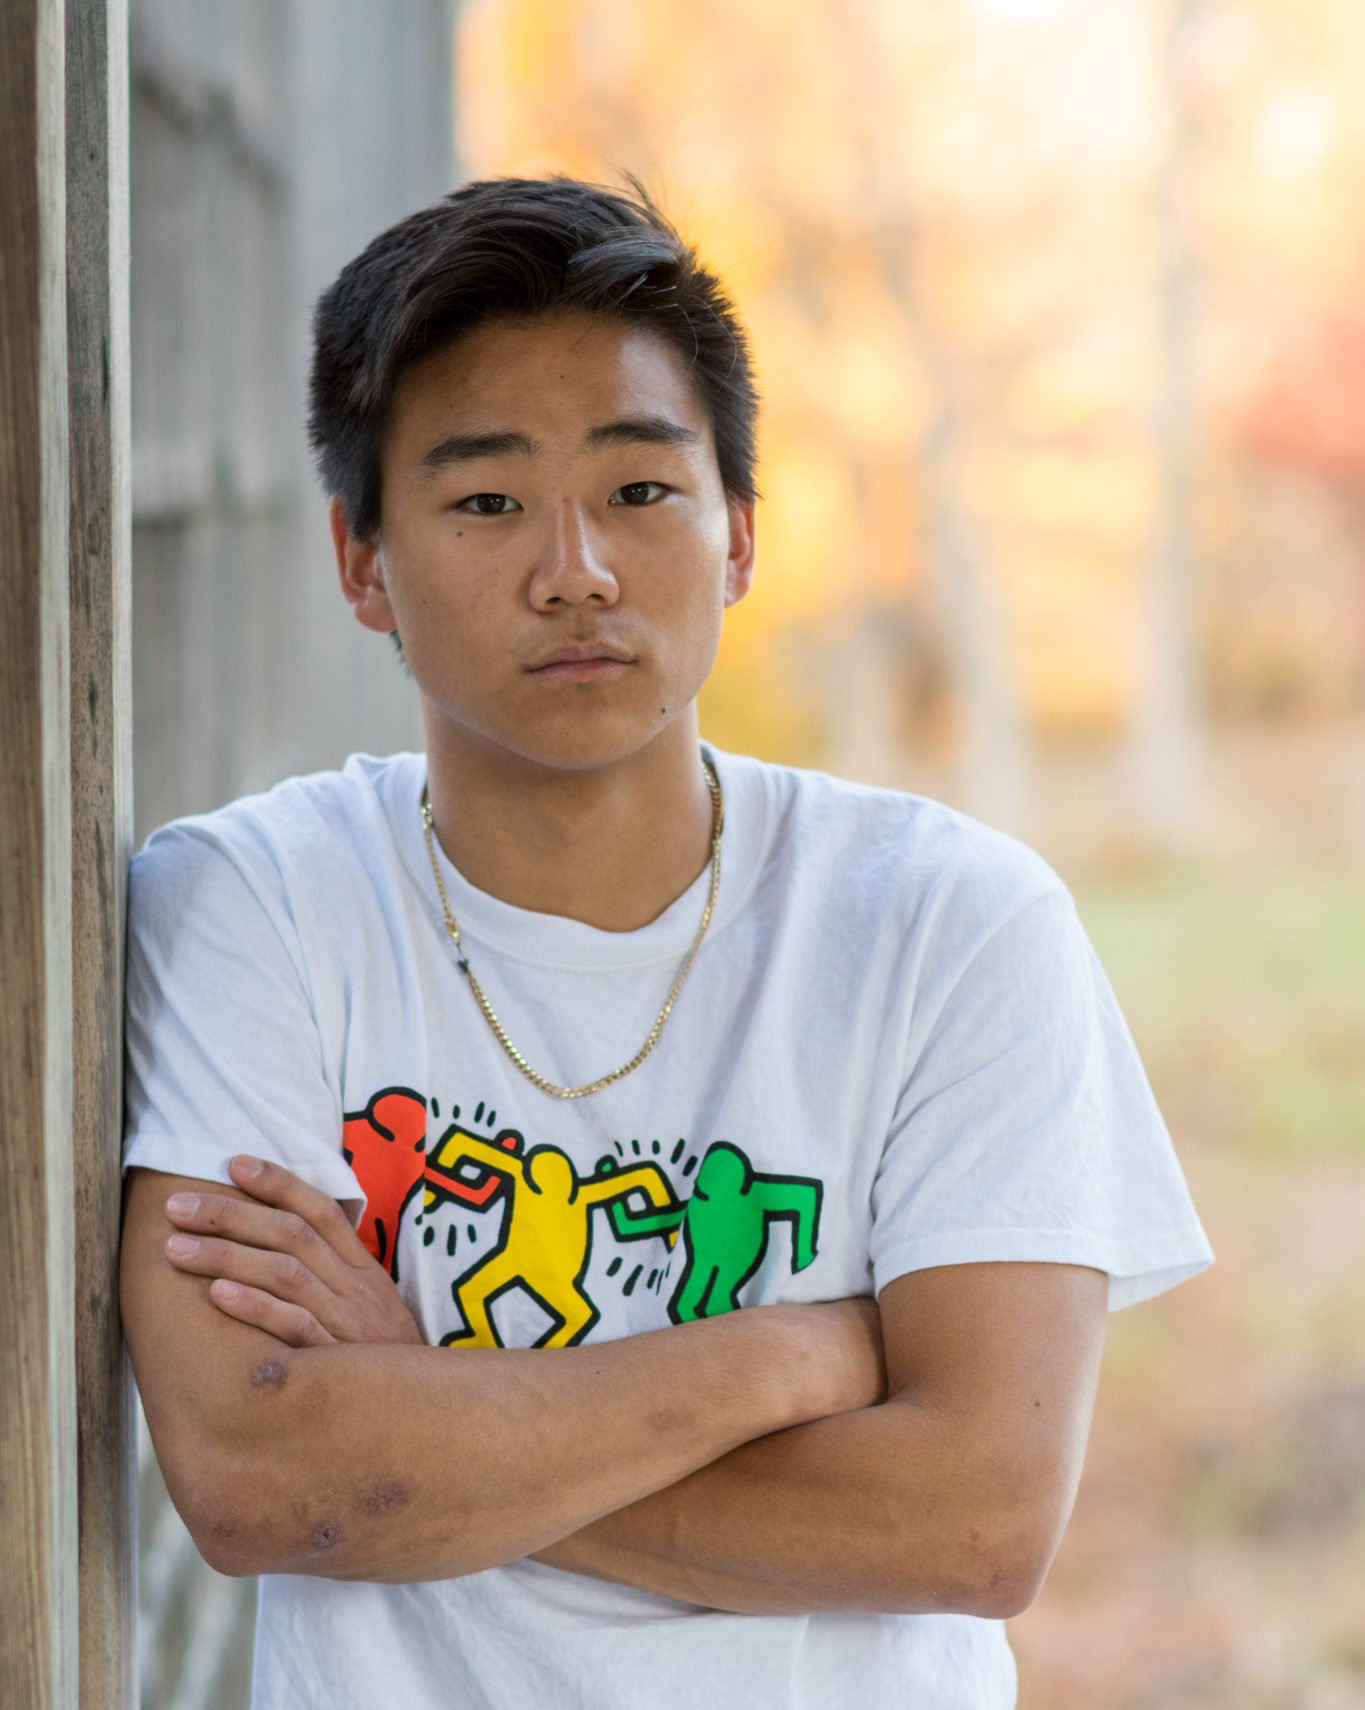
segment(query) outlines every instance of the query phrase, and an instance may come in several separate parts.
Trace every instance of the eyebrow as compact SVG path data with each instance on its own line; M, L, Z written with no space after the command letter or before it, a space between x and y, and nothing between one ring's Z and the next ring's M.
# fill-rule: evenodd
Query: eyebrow
M700 443L701 435L667 417L656 415L643 415L621 418L593 428L586 437L586 444L591 450L611 446L636 443L658 445L691 445Z
M444 438L424 454L421 465L434 470L465 461L509 455L534 456L540 450L539 444L524 433L512 431L477 433L453 433Z
M428 450L422 458L422 467L438 470L464 462L510 455L534 457L542 450L537 441L519 431L451 433ZM702 438L697 432L664 416L647 414L620 418L594 427L586 436L585 445L592 450L627 444L674 445L678 446L699 444Z

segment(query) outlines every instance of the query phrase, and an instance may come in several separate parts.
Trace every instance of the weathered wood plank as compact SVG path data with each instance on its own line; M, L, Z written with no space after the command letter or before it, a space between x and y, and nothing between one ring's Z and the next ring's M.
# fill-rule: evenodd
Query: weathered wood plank
M62 0L8 0L0 10L0 567L0 1003L0 1291L0 1532L5 1554L5 1594L0 1600L0 1703L30 1710L74 1710L77 1698L74 1316L71 1150L70 750L69 739L63 17Z
M73 1117L77 1272L76 1335L78 1433L80 1692L81 1710L131 1710L136 1692L135 1420L132 1387L121 1338L116 1287L119 1226L122 1053L121 1001L126 875L131 838L130 548L128 299L127 0L66 0L67 305L70 495Z

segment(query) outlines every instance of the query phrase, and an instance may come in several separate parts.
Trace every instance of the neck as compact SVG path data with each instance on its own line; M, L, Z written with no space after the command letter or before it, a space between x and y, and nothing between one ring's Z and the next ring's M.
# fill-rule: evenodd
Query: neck
M693 882L711 861L712 805L701 764L694 710L667 725L646 747L624 760L587 771L563 771L520 758L427 721L428 783L436 838L449 859L469 883L516 907L573 918L607 931L632 931L652 921Z

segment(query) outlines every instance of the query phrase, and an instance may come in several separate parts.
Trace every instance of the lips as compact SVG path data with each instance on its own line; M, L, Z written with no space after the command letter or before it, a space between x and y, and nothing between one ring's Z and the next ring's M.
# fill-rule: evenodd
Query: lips
M561 644L527 668L528 673L542 679L575 682L594 681L614 674L634 662L634 657L628 649L612 642L596 640Z
M632 663L633 655L625 648L605 640L586 641L565 643L545 655L529 669L538 670L558 665L602 660L624 663Z

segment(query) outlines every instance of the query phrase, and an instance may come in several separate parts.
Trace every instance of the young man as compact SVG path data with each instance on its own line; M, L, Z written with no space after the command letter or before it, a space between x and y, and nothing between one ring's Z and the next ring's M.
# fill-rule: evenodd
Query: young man
M725 755L699 743L694 700L753 567L753 390L744 339L717 284L650 207L573 181L474 184L381 235L318 307L313 421L344 593L361 624L397 636L421 698L426 754L365 759L158 832L134 865L131 912L125 1322L152 1433L172 1494L210 1563L263 1580L254 1681L257 1710L353 1706L913 1706L997 1710L1015 1697L1001 1620L1032 1600L1060 1537L1078 1478L1106 1310L1169 1286L1207 1263L1208 1251L1122 1021L1059 881L1020 846L931 803Z

